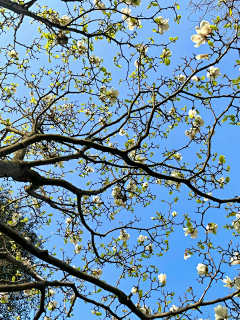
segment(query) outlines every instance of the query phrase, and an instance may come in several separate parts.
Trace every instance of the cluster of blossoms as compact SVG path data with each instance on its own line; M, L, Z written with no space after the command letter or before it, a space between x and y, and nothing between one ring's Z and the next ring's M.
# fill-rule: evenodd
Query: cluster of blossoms
M212 233L216 235L217 233L218 225L214 223L208 223L207 227L206 225L206 229L205 233L207 234Z
M236 216L236 220L233 220L232 223L233 226L236 231L236 232L240 232L240 213L237 213Z
M163 287L164 286L166 285L166 281L167 275L162 273L158 275L158 279L161 284L162 282Z
M12 215L12 221L10 221L7 223L11 226L16 226L19 221L19 220L22 216L22 214L14 213Z
M122 19L122 20L127 22L128 26L126 27L131 31L133 31L135 27L140 27L141 25L141 21L138 19L134 18L130 16L131 14L131 9L127 8L122 8L124 9L121 9L122 14L123 12Z
M79 254L82 250L83 246L78 244L78 240L77 237L73 236L70 239L70 243L73 243L75 246L75 250L76 254ZM67 218L65 222L67 225L68 226L72 223L73 219L71 218Z
M136 185L134 181L132 180L130 180L129 183L126 188L127 188L127 189L129 193L129 198L133 198L135 194L134 193L136 190Z
M195 227L194 229L192 225L189 221L188 226L188 228L183 228L183 229L185 232L185 236L190 235L192 239L196 239L198 235L198 231Z
M205 21L203 21L200 23L200 27L195 27L197 34L191 36L191 40L197 45L193 46L197 48L202 44L205 44L207 40L207 37L211 35L212 31L211 27L210 26L209 22Z
M208 266L205 265L201 263L200 262L196 268L198 272L199 275L202 276L207 275L208 273Z
M99 269L93 269L92 271L92 275L98 278L102 275L103 271L102 273L102 269L98 268Z
M100 94L99 99L104 102L108 99L111 103L111 104L115 104L119 95L119 93L117 89L113 89L113 87L109 90L107 90L105 86L102 86L100 90Z
M119 186L115 186L112 191L112 195L114 198L114 204L120 206L122 206L124 208L126 207L126 203L125 203L127 199L126 195L122 194L121 189L121 187Z
M158 28L158 33L162 35L165 34L163 33L169 30L169 23L168 25L169 19L165 19L161 16L156 18L155 19L156 24L157 22Z
M122 229L120 232L120 236L118 238L123 241L126 241L130 239L130 234L126 233L126 230Z
M79 41L81 40L79 40L77 43L78 50L80 55L84 55L87 51L87 48L84 43L84 40Z
M191 139L194 139L197 133L200 132L200 127L204 126L205 122L204 121L199 114L198 116L196 110L192 109L193 110L189 110L189 116L192 120L194 117L193 126L193 127L188 130L185 131L185 135Z
M152 311L148 306L144 305L141 307L139 303L135 305L137 306L136 307L143 313L147 315L151 315Z
M54 23L56 24L60 24L61 26L65 26L69 24L71 22L71 18L66 15L64 15L60 18L53 12L49 12L48 15L49 20Z
M101 59L100 58L95 56L96 55L91 55L89 61L91 62L89 63L95 64L98 68L101 62Z

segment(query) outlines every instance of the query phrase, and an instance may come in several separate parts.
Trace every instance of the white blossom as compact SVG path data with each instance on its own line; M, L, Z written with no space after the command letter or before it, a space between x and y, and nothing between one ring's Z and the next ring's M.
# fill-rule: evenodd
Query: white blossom
M24 295L29 296L31 295L31 289L25 289L27 290L23 290Z
M233 226L237 232L240 232L240 213L237 213L236 216L236 220L233 220L232 223Z
M209 54L200 54L196 56L197 61L198 60L202 59L206 59L209 60Z
M0 295L1 303L8 303L9 297L8 293L4 292L1 292Z
M91 63L96 65L98 68L99 64L100 66L101 60L100 58L95 56L96 55L91 55L89 60L90 60Z
M87 48L84 44L84 40L79 41L81 40L79 40L77 43L78 50L80 55L82 55L86 53L87 52Z
M218 179L218 182L221 184L225 182L225 178L224 177L220 177L222 178Z
M176 114L176 110L175 107L172 107L168 113L170 114L168 115L175 115Z
M99 269L93 269L92 273L93 275L94 276L99 278L102 274L102 269L98 268Z
M150 315L152 311L150 308L145 305L143 305L140 309L141 312L147 315Z
M216 235L217 233L218 225L214 223L208 223L207 227L206 225L206 229L205 233L207 234L212 233Z
M74 243L72 244L77 245L78 241L78 239L74 237L70 239L70 243Z
M174 153L174 158L179 161L181 161L183 158L180 153L176 153L175 155Z
M145 251L149 251L151 254L153 250L153 245L151 242L149 245L145 246Z
M210 78L208 79L213 80L217 79L218 76L221 75L220 70L219 68L214 68L216 67L211 66L208 71L207 74L207 78Z
M232 265L236 265L240 264L240 256L239 252L235 252L234 254L230 259Z
M140 27L141 23L142 22L138 19L131 17L129 17L126 21L128 25L127 28L131 31L133 31L135 27Z
M74 301L76 297L76 295L74 294L70 296L70 303L72 304Z
M89 173L93 173L94 171L93 167L89 166L86 167L86 172Z
M82 250L82 245L78 245L78 243L75 247L76 254L79 254Z
M44 100L48 102L52 102L54 99L52 95L53 94L49 94L45 96Z
M188 261L186 260L192 256L190 255L188 255L188 251L186 249L184 255L184 260Z
M67 218L65 222L66 224L70 224L73 220L72 218Z
M234 284L230 278L231 277L226 276L226 279L225 279L221 281L225 283L226 284L222 286L227 287L230 289L234 286Z
M142 185L143 190L144 189L147 189L149 185L148 182L144 182Z
M212 196L212 193L206 193L207 195ZM208 198L204 198L204 201L208 201L209 199Z
M171 305L173 306L168 310L173 311L177 311L178 309L179 308L175 305Z
M126 232L123 228L120 232L120 236L118 238L121 240L126 241L130 239L130 234L126 233Z
M183 228L183 229L185 232L185 236L190 235L192 239L196 239L198 235L198 230L191 225L189 228Z
M202 276L207 274L208 272L208 267L205 265L201 263L200 262L196 268L198 272L199 275Z
M104 3L99 0L94 0L94 3L98 9L99 11L100 9L103 13L105 8L106 8Z
M122 127L119 132L119 135L124 136L126 133L126 129L125 131Z
M161 16L160 16L156 18L155 21L157 23L158 27L158 34L159 32L162 36L164 33L165 32L169 30L169 23L168 25L169 19L165 19Z
M179 74L176 78L178 81L183 83L186 79L186 76L182 74Z
M177 212L175 211L173 211L172 214L173 217L176 217L177 216Z
M228 312L227 307L222 307L221 305L217 305L217 306L218 307L214 308L215 314L215 320L227 320L228 316Z
M123 0L120 2L123 2L127 4L128 5L130 5L134 7L142 5L141 4L141 0Z
M195 118L197 114L196 110L192 109L190 110L189 111L189 116L191 119Z
M142 243L145 241L145 237L142 235L141 235L138 237L138 241Z
M204 125L205 123L203 119L202 119L200 115L197 115L194 120L193 125L196 127L200 127Z
M161 179L157 179L156 181L156 185L157 184L161 185Z
M134 286L131 291L133 294L136 294L138 291L137 287Z
M48 305L48 309L53 311L54 310L55 310L58 304L58 302L56 301L50 301Z
M162 283L164 286L166 283L166 281L167 275L162 273L158 275L158 279L160 283Z
M199 77L195 76L194 75L191 79L191 80L196 82L200 80Z
M10 58L15 59L18 57L18 52L16 52L16 51L12 49L9 53L8 51L8 56L9 54Z
M194 139L198 131L197 128L190 128L190 130L186 130L185 133L185 135L191 139L191 140Z
M161 56L164 58L170 57L172 53L173 52L168 49L164 48Z
M193 46L197 48L202 44L205 44L207 40L207 38L212 32L212 30L210 26L209 22L205 21L202 21L200 24L200 29L199 27L195 27L197 34L195 34L191 36L191 40L197 45Z
M60 20L60 25L65 26L69 24L71 22L71 18L66 15L65 16L64 14Z
M123 13L122 18L123 22L124 21L129 17L126 15L131 15L131 9L130 9L126 7L127 8L122 8L121 11Z

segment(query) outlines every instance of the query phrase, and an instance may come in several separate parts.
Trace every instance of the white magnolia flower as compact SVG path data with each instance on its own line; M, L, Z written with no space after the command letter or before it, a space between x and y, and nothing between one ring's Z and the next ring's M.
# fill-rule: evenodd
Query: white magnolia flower
M191 235L192 240L193 239L196 239L198 235L198 231L195 227L194 229L191 223L190 227L186 228L183 228L183 229L185 232L185 236L190 235Z
M120 232L120 236L118 238L121 240L126 241L130 239L130 234L126 233L126 232L123 228Z
M149 253L152 253L153 249L153 244L150 243L149 245L145 246L145 251L149 251Z
M235 276L233 283L234 283L234 287L238 290L240 289L240 278L236 277Z
M55 295L55 290L51 289L50 288L48 295L51 297Z
M129 17L126 15L131 15L131 9L130 9L126 7L127 8L122 8L121 11L123 13L122 18L123 22L124 21Z
M186 76L182 74L179 74L176 78L178 81L183 83L186 79Z
M10 50L12 51L8 52L8 55L11 57L9 58L16 59L18 56L18 52L14 51L16 50Z
M226 178L222 177L217 181L222 184L223 182L224 184L225 179Z
M217 305L217 306L218 307L214 308L215 314L215 320L227 320L228 316L228 312L227 307L222 307L221 305Z
M67 218L65 222L66 224L70 224L73 220L72 218Z
M164 48L161 56L164 58L170 57L172 53L173 52L168 49Z
M145 305L143 305L140 309L141 312L145 314L150 315L152 311L150 308Z
M44 100L48 102L52 102L54 99L52 95L53 94L47 94L49 95L45 96Z
M48 305L48 309L53 311L54 310L56 309L58 302L56 301L50 301Z
M76 295L74 294L70 296L70 303L72 304L74 302Z
M91 63L96 65L98 67L100 65L101 59L100 58L95 56L96 55L91 55L89 60L90 60Z
M232 265L236 265L240 264L240 256L239 252L235 252L233 256L232 256L230 260Z
M167 275L162 273L158 275L158 279L160 283L162 283L164 286L166 283L166 281Z
M202 119L200 115L197 115L194 120L193 125L196 127L202 127L205 123L203 119Z
M190 110L189 111L189 116L191 119L195 118L197 114L196 110L192 109Z
M94 276L99 278L102 274L102 272L103 274L102 269L98 268L99 269L94 269L92 272L93 276Z
M207 38L212 32L212 30L210 26L209 22L205 21L202 21L200 24L200 29L199 27L195 27L197 34L191 36L191 40L197 45L193 46L197 48L202 44L205 44L207 40Z
M77 245L78 241L78 239L74 237L70 239L70 243L74 243L72 244Z
M178 309L178 307L174 305L172 305L172 307L168 310L173 311L177 311Z
M175 159L179 161L181 161L183 158L180 153L176 153L174 156Z
M190 128L190 130L186 130L185 133L185 135L191 139L191 140L194 139L198 131L197 128Z
M234 284L228 276L225 277L227 278L221 281L225 283L224 287L228 287L230 290L234 285Z
M173 213L172 211L172 216L175 217L177 216L177 212L175 210Z
M44 320L52 320L50 317L46 316L45 315Z
M207 274L208 272L208 267L205 265L201 263L200 262L196 268L198 272L199 275L202 276Z
M144 182L142 185L143 190L144 189L147 189L149 185L148 186L148 182Z
M117 250L117 247L115 246L112 247L113 252L114 254Z
M142 235L141 235L137 238L139 242L143 243L145 241L145 237Z
M196 82L200 80L199 77L195 76L194 75L191 79L191 80Z
M163 33L169 30L169 23L168 25L169 19L164 19L161 15L159 18L158 16L155 20L156 24L157 23L158 27L158 31L161 35L165 34Z
M92 202L96 204L100 204L101 202L100 197L98 196L93 196L93 198Z
M213 80L217 79L218 76L221 75L220 70L219 68L214 68L216 67L211 66L208 71L207 74L207 78L210 78L208 79Z
M126 129L125 131L122 127L119 132L119 135L124 136L126 133Z
M188 261L186 260L192 256L190 255L188 255L188 251L186 249L184 255L184 260Z
M200 54L196 56L197 61L198 60L202 59L206 59L209 60L209 54Z
M13 222L18 222L19 220L22 216L22 214L14 213L13 212L12 219Z
M137 287L134 286L131 291L133 294L136 294L138 291Z
M208 201L209 199L208 198L204 198L204 201ZM207 195L212 196L212 193L207 193Z
M206 225L206 229L205 233L207 234L212 233L216 235L217 233L218 225L214 223L208 223L207 227Z
M79 51L79 54L82 55L86 53L87 52L87 48L84 44L84 40L79 41L77 42L77 46Z
M138 19L131 17L129 17L126 21L128 25L127 28L132 31L133 31L135 27L140 27L141 25L141 21Z
M79 254L82 250L82 245L78 245L78 243L75 247L76 254Z
M240 232L240 213L237 213L236 216L236 220L234 220L233 219L232 224L237 232Z
M124 0L122 1L128 5L130 5L134 7L142 5L141 4L141 0Z
M135 160L137 162L142 163L146 163L144 162L148 159L146 157L142 157L142 155L138 154L140 155L136 155Z
M99 124L103 126L106 124L106 120L102 117L101 116L98 120Z
M157 184L161 185L161 179L157 179L156 181L156 185Z
M60 25L65 26L69 24L71 22L71 18L66 15L65 16L64 14L60 20Z
M103 13L105 8L106 8L104 3L99 0L94 0L94 3L98 9L99 11L100 9Z
M119 94L118 90L116 89L111 88L110 91L107 91L107 96L109 100L111 103L111 104L115 104L117 100L117 98Z
M94 171L93 167L89 166L86 167L86 172L89 173L93 173Z

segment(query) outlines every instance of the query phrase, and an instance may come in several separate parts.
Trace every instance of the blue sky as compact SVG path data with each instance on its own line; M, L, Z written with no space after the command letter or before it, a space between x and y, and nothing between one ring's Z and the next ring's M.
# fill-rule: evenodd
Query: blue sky
M204 281L205 286L198 283L198 277L196 268L197 264L204 261L196 254L186 261L183 258L185 249L195 245L200 238L205 238L204 231L199 229L199 237L195 240L185 236L181 225L174 227L174 232L168 237L170 249L161 257L152 256L149 260L143 260L146 265L154 265L158 267L160 273L167 273L167 286L163 289L169 292L175 291L175 297L169 305L179 305L178 296L183 294L191 285L197 297L201 295L208 282ZM177 43L169 47L172 53L170 66L161 65L157 74L151 73L151 77L147 80L149 84L154 81L158 74L171 76L173 68L182 62L179 57L184 57L192 54L209 53L210 49L207 44L195 49L190 37L195 33L195 23L188 20L189 12L181 3L179 14L183 15L179 26L174 22L174 18L170 11L164 11L161 15L165 18L169 18L170 29L164 35L154 34L154 38L157 43L167 42L169 37L178 37ZM189 201L189 191L185 186L181 186L181 192L175 192L171 197L165 187L150 183L150 188L157 197L150 205L145 208L138 204L135 208L135 213L141 220L141 225L148 226L154 222L150 218L155 216L157 211L165 216L176 210L178 214L174 221L180 224L183 220L183 215L188 214L194 219L199 221L200 217L196 212L196 200ZM239 151L237 147L239 143L238 126L229 126L226 121L222 126L217 128L213 141L213 150L226 156L227 165L231 167L229 184L223 190L217 189L213 195L222 198L232 197L238 194L237 188L239 181ZM103 41L96 44L94 52L96 56L103 57L107 69L113 72L113 87L119 90L121 98L125 99L127 86L118 86L119 78L124 77L125 71L124 63L121 69L117 69L113 63L113 57L116 51L116 47ZM232 219L226 219L225 205L219 209L211 207L204 219L204 225L210 222L218 223L218 235L209 235L214 246L225 246L232 232L222 228L225 223L231 224ZM183 132L188 128L186 124L182 124L172 132L167 141L162 139L160 143L169 148L178 148L189 141ZM239 72L237 68L233 69L233 60L238 59L237 53L231 53L218 64L223 76L226 72L230 77L237 78ZM73 244L64 245L63 241L53 234L50 241L46 243L46 248L51 249L55 243L57 256L61 258L60 248L63 248L70 257L74 248ZM73 320L79 319L79 314L90 319L96 319L96 315L91 314L90 310L91 306L79 301L75 304ZM44 228L43 236L49 236L50 232L56 232L60 222L66 221L55 210L47 208L47 213L54 213L51 225ZM228 295L228 289L223 287L223 283L219 282L213 285L206 296L206 300ZM112 266L105 266L101 279L115 285L120 271ZM193 165L197 160L196 154L202 146L193 144L190 149L186 149L182 152L183 160ZM132 287L137 284L135 278L128 278L118 287L129 294ZM209 111L203 110L201 105L195 104L207 126L211 125L213 120ZM139 41L146 41L150 35L150 26L143 22L143 27L139 33ZM227 105L227 99L214 101L213 106L218 115ZM205 309L201 309L207 314L200 315L196 314L196 318L214 319L213 305ZM153 293L150 299L146 300L146 305L156 310L159 293ZM225 268L226 273L231 279L239 274L234 265L230 268L226 263ZM119 220L111 222L105 220L101 231L104 232L110 228L118 226ZM128 242L129 247L135 245L139 233L131 231L130 238ZM173 204L170 211L168 205L160 200L171 202L177 195L180 199L177 204ZM47 64L46 58L42 56L40 62L34 64L32 71L38 68L43 64ZM123 209L120 216L121 221L128 221L130 214ZM77 267L83 265L80 254L74 258L73 264ZM83 184L79 177L74 178L70 175L66 175L66 179L71 179L76 185ZM26 23L24 27L28 33L29 39L34 36L34 28L29 29ZM127 139L118 135L115 140L121 145ZM149 282L141 283L141 289L145 292L149 287ZM18 90L18 95L22 94L29 95L29 90L22 87L22 91ZM58 1L51 1L52 7L60 10ZM177 104L180 108L187 105L187 110L191 109L185 101ZM152 50L153 55L161 55L162 49ZM144 12L144 2L141 8L132 10L132 12ZM90 239L85 231L83 243L86 243ZM71 170L73 162L65 164L65 168ZM95 173L89 176L85 181L91 178L94 182ZM112 235L118 238L119 230ZM25 39L24 35L19 33L20 39ZM132 300L137 302L137 296L133 296ZM88 291L96 289L90 285ZM78 63L74 62L71 66L76 67ZM219 254L214 254L217 262ZM206 70L199 75L206 75ZM209 62L203 60L203 65ZM82 94L79 98L84 101ZM110 236L105 245L109 243ZM47 82L42 84L47 87ZM237 238L232 241L237 243ZM6 40L5 35L1 38ZM132 315L130 319L135 319ZM61 14L66 13L62 10ZM131 70L134 71L134 65Z

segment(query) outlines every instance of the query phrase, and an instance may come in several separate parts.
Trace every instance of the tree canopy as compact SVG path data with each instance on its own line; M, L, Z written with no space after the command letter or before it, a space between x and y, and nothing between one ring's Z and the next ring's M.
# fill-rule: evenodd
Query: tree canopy
M239 319L240 276L237 268L240 263L238 237L240 233L240 196L236 188L239 180L238 154L236 148L238 141L240 84L239 67L240 9L238 0L197 0L179 4L175 1L147 0L36 0L28 1L0 0L0 56L0 167L1 191L8 204L21 211L7 210L0 222L1 237L7 240L10 246L1 246L1 262L7 260L8 266L19 272L20 276L0 280L1 303L9 307L13 295L18 295L31 306L33 319L79 319L79 314L92 319L210 319ZM25 234L28 227L40 234L40 239ZM2 312L13 314L11 306ZM23 320L26 316L19 314L15 319ZM9 190L3 188L7 181Z

